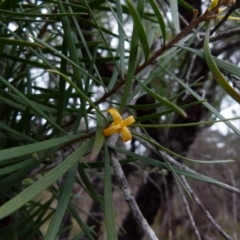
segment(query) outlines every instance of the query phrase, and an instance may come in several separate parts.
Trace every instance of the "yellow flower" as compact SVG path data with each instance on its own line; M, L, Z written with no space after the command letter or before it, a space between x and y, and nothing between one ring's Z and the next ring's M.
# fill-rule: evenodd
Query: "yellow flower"
M229 7L235 3L235 0L212 0L209 8L207 9L210 10L210 11L216 7L219 9L220 7L224 6Z
M113 108L111 108L107 110L111 115L113 117L114 121L109 127L104 129L103 132L105 136L109 136L116 133L120 133L123 141L126 142L132 139L132 136L128 128L126 127L128 126L135 122L135 120L133 116L130 116L123 120L117 109Z
M211 3L210 8L209 6L208 10L212 10L214 8L218 5L218 0L212 0Z

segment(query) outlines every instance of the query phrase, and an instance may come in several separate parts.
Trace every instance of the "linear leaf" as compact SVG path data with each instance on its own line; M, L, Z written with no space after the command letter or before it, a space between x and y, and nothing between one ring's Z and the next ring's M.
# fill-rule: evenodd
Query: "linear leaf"
M62 144L75 140L85 135L82 134L73 134L75 135L66 136L53 139L35 143L22 146L5 149L1 150L0 158L0 162L8 161L10 159L19 157L23 156L40 151L44 150L61 145Z
M38 48L43 48L45 47L41 45L36 43L24 41L23 40L19 40L7 38L0 37L0 45L5 45L3 44L9 45L24 46Z
M14 197L0 207L0 219L2 219L7 216L14 212L24 205L44 190L46 189L65 173L67 171L90 149L93 143L93 139L90 139L75 151L61 163L56 167L49 172L40 179Z
M147 60L150 53L150 48L148 43L147 36L145 31L140 17L138 13L135 9L131 2L128 0L126 0L129 10L130 13L133 19L134 23L134 28L135 26L142 46L145 58L145 62Z
M104 208L104 204L103 200L99 194L97 192L94 187L92 183L89 179L82 166L87 165L84 163L80 163L82 164L79 164L78 170L82 180L86 187L88 193L92 198L100 207Z
M129 95L131 87L133 82L135 69L136 65L136 61L138 52L138 46L139 36L137 28L134 24L132 35L130 49L130 54L129 58L127 74L124 88L123 95L121 99L121 101L119 111L121 112L123 111L128 100ZM138 10L142 15L143 9L142 5L140 1L138 1Z
M240 74L239 67L235 65L225 61L217 58L218 57L212 56L214 60L218 67L226 71L239 77L240 77ZM186 49L186 50L191 52L202 58L204 58L204 53L202 51L188 47L182 45L176 44L181 48Z
M73 167L69 170L68 175L66 181L64 185L63 191L61 192L61 196L58 202L58 205L56 209L49 225L48 228L47 232L44 238L44 240L50 240L55 239L59 230L62 219L66 210L68 206L69 201L72 193L72 190L75 178L77 171L77 167L78 163L75 163Z
M207 182L215 184L217 184L218 186L219 182L218 181L208 177L204 176L200 174L196 174L173 166L169 167L168 164L159 161L152 158L146 157L121 148L109 145L109 147L117 151L125 154L131 157L133 157L148 164L161 168L165 169L172 172L172 168L174 171L174 172L180 175L184 175L184 176L193 178L198 180Z
M165 45L166 37L166 29L164 20L157 4L155 0L149 0L149 2L153 10L158 21L159 25L161 29L163 40Z
M100 111L98 107L94 104L90 98L88 98L82 90L78 88L78 86L73 82L64 74L58 71L50 69L46 70L49 72L51 72L57 74L64 78L76 91L80 96L82 98L88 102L90 106L96 110L106 121L107 123L107 120L103 113Z
M210 24L209 24L205 38L204 43L204 56L207 64L210 70L213 74L216 80L220 86L224 89L227 94L233 98L236 102L240 103L240 96L238 92L230 85L223 75L219 70L217 66L212 57L209 46L209 41L211 24ZM209 22L211 23L213 21Z
M9 167L0 168L0 176L5 174L13 172L23 168L36 162L36 159L35 158L31 158L24 161L21 161L21 162L8 166Z
M118 239L115 225L114 212L112 194L111 174L110 161L110 159L107 145L105 142L104 151L105 156L104 179L104 200L106 224L107 229L108 239L115 240L117 240Z
M101 150L104 142L105 137L104 136L102 130L103 132L103 122L101 117L97 112L97 119L96 136L94 142L94 143L90 159L92 160L90 161L95 160L95 159Z
M226 120L212 105L207 102L186 84L181 80L179 79L169 71L167 69L163 68L167 73L171 76L183 87L198 100L201 101L203 101L202 104L217 117L222 120L223 120L224 123L237 134L240 136L240 132L231 122L227 121ZM159 66L161 67L160 64Z
M179 107L172 102L167 100L166 98L162 97L158 94L157 94L147 87L142 83L139 81L138 81L140 84L148 94L161 103L168 107L174 111L179 113L180 114L184 117L185 117L186 119L187 115L184 110Z
M32 101L27 98L27 97L11 84L5 79L1 76L0 75L0 80L14 92L32 109L34 110L41 116L51 123L52 125L53 126L61 132L65 134L65 131L49 117Z
M176 33L179 33L180 31L179 15L178 8L178 4L177 0L170 0L169 3L170 3L170 7L172 19L173 23Z

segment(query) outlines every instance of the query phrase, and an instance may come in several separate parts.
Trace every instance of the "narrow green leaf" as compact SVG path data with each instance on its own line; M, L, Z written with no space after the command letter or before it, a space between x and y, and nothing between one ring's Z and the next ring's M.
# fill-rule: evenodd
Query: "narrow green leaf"
M19 163L8 166L9 167L0 168L0 176L5 174L13 172L23 168L36 162L36 159L35 158L31 158L26 160L25 160Z
M76 50L75 43L68 18L66 17L61 17L63 29L64 31L64 37L65 37L68 44L67 45L68 50L70 55L70 59L77 65L80 65L79 58L79 57ZM78 123L81 119L81 117L83 117L87 126L88 126L87 112L86 105L86 99L81 95L80 94L80 99L81 103L80 108L81 111L78 114L78 121L77 120L74 129L76 130L73 132L76 132L78 125ZM76 83L77 87L82 91L84 91L81 71L74 65L72 65L73 71L73 79ZM65 10L61 1L59 0L58 1L58 3L59 9L61 13L65 13Z
M239 67L235 65L225 61L217 58L217 57L212 56L212 59L213 57L215 63L216 63L218 67L230 73L239 77L240 77L240 74ZM188 47L187 47L183 45L177 44L177 46L193 53L202 58L204 58L204 53L202 51Z
M23 167L16 172L15 172L4 178L0 181L0 187L1 191L5 190L14 185L17 183L21 182L27 175L28 174L39 165L39 162L35 159L34 159L31 164L29 164L24 167Z
M96 239L93 237L91 231L92 233L92 228L91 228L85 224L85 222L80 218L79 214L75 209L72 203L70 201L69 204L69 211L73 217L74 217L77 222L79 226L87 237L89 237L86 239L92 240Z
M73 82L64 74L56 70L49 69L46 71L51 72L57 74L64 78L76 91L80 96L82 98L88 102L90 106L96 110L105 120L107 122L108 122L105 116L104 115L99 109L91 100L92 99L88 98L82 90L78 88L78 86Z
M145 62L147 60L150 53L150 48L148 42L146 33L142 24L141 18L140 17L138 13L135 9L135 8L129 0L126 0L128 7L130 13L133 19L134 25L137 31L141 45L142 46L145 58Z
M34 153L54 147L58 146L63 144L80 138L84 136L83 134L73 134L75 135L66 136L53 139L35 143L12 148L6 149L1 150L0 158L0 162L4 162L9 160L13 158L19 158L19 157Z
M89 151L92 146L93 142L93 139L90 139L75 151L61 163L37 181L30 186L14 197L0 207L0 219L2 219L7 216L14 212L24 205L44 190L46 189L58 179L76 163L87 151Z
M80 233L76 235L70 240L76 240L83 239L83 238L85 234L84 233Z
M59 51L51 45L46 42L45 42L42 40L33 36L31 36L32 39L37 42L41 44L47 48L47 49L52 50L55 55L60 57L61 58L66 59L67 62L72 65L91 78L96 82L98 82L100 84L102 83L98 81L98 79L88 73L88 71L87 71L82 68L77 64L66 56ZM52 67L50 68L52 69L56 69L58 68ZM33 53L37 55L37 53L35 52ZM51 66L50 64L47 66Z
M198 126L202 125L211 124L218 123L226 121L239 120L240 118L240 117L233 117L235 118L230 118L223 120L204 121L196 122L187 123L179 124L135 124L131 125L131 127L135 127L152 128L170 128L187 127Z
M101 208L105 208L104 207L103 199L101 197L96 191L93 186L92 181L91 183L83 168L84 164L85 164L86 167L86 164L84 163L81 163L80 165L79 163L78 170L82 180L86 187L86 189L89 195L90 195L94 202L96 202Z
M1 57L12 60L15 62L20 62L24 64L28 64L39 68L46 68L49 66L43 63L37 62L39 61L34 61L32 60L19 57L11 55L5 53L1 55L3 56Z
M68 16L72 16L73 14L76 15L83 15L83 13L82 12L68 13L56 13L48 14L30 13L26 13L22 12L22 13L14 11L8 11L0 9L0 12L15 16L33 17L35 16L36 17L55 17Z
M0 101L1 100L10 106L11 106L22 111L27 111L25 110L29 107L28 106L20 97L15 94L9 93L9 91L6 95L6 97L1 96L2 94L3 96L6 92L0 90ZM55 115L58 113L56 107L58 106L52 105L51 107L35 102L35 103L43 112L48 113ZM78 111L77 109L69 109L65 108L63 112L65 116L66 115L69 115L70 113ZM33 96L27 95L26 95L28 98L37 101L35 100L40 100L37 95L31 95ZM42 116L32 109L30 109L30 114L33 114L37 116ZM77 95L71 95L71 97L76 98L79 96ZM54 93L52 93L50 98L54 96ZM13 98L13 102L12 100L9 100L9 98ZM43 95L42 95L43 98L47 97ZM39 93L39 98L41 98L41 96Z
M93 147L90 159L91 161L95 160L95 159L101 150L104 142L105 137L104 136L102 130L103 132L103 126L104 128L102 118L97 112L97 121L96 132L96 136L95 138Z
M120 63L121 77L124 78L125 72L125 38L125 34L123 26L123 14L122 10L121 1L119 0L116 1L117 14L118 26L119 38L119 42L118 47L120 55Z
M95 15L92 10L88 2L89 1L83 0L84 3L89 12L89 14L90 14L95 26L98 30L105 44L108 51L108 53L112 59L114 63L115 66L118 70L119 73L120 71L118 67L118 65L114 58L113 53L111 50L110 45L109 47L108 41L104 35L100 26L99 25L98 21L95 17Z
M25 40L19 40L7 38L0 37L0 45L5 45L3 44L8 45L23 46L24 46L36 48L43 48L45 47L41 45L36 43L24 41Z
M86 165L85 163L80 163L80 166L83 168L87 168L91 169L96 168L100 169L98 168L103 168L104 166L104 162L91 162ZM137 160L133 159L128 159L126 160L119 160L119 163L122 165L131 163Z
M64 78L60 76L59 81L59 90L58 94L57 115L56 122L60 125L62 122L63 116L63 112L66 106L69 99L69 97L67 101L67 91L65 91L66 87L66 82ZM65 59L61 58L61 62L60 71L61 72L64 74L66 74L67 70L67 62ZM66 38L63 38L62 49L62 53L65 55L67 55L67 42Z
M147 87L142 83L140 82L142 81L138 81L140 84L148 94L161 103L166 106L173 110L173 111L177 112L182 115L182 116L186 118L187 116L187 115L184 110L179 107L170 101L169 102L166 98L162 97L158 94L157 94Z
M123 111L128 100L130 91L132 84L134 76L135 68L137 63L138 45L139 37L137 30L137 28L134 24L132 35L130 49L130 54L129 58L127 74L124 89L123 94L120 105L119 112L123 112ZM138 10L142 15L143 9L141 5L142 5L140 1L138 1Z
M178 4L181 6L182 6L188 10L191 11L192 11L196 8L193 7L185 1L183 0L178 0Z
M64 185L63 191L61 192L61 196L58 202L58 205L56 209L49 225L48 228L47 232L44 238L44 240L49 240L56 239L57 234L59 230L61 222L63 218L64 214L66 210L72 193L72 190L77 170L78 163L75 163L74 165L69 171L66 181Z
M169 71L161 66L160 64L159 67L161 67L163 69L171 76L183 87L193 96L199 101L203 101L203 103L202 104L217 117L222 120L223 120L224 123L237 134L240 136L240 132L231 122L227 121L226 120L214 107L207 102L193 90L186 84L182 81L179 79Z
M161 145L155 141L148 138L142 135L138 134L134 132L132 132L133 135L139 137L139 138L144 140L151 144L153 146L160 150L165 152L171 155L182 159L185 160L192 162L204 164L214 164L219 163L234 162L234 160L201 160L196 160L185 157L178 154Z
M204 42L204 56L207 64L210 70L213 74L216 80L220 86L224 89L226 93L230 96L238 103L240 103L240 95L228 82L218 68L215 62L214 61L210 51L209 44L210 31L212 24L212 20L211 20L209 25L207 31Z
M173 23L176 33L179 33L180 32L180 28L179 17L178 4L177 0L169 0L170 5L170 9Z
M147 115L140 117L138 117L136 118L136 122L142 122L148 120L149 120L170 114L174 111L172 110L165 110L167 111L163 111L152 114ZM183 105L179 106L183 109L186 109L192 106L194 106L201 103L202 102L206 101L204 100L205 101L200 101L194 102L190 104ZM156 107L161 106L159 105L161 104L157 103ZM149 105L148 106L144 106L144 107L148 107ZM152 106L154 105L150 106L150 109ZM133 109L135 109L134 106ZM142 109L141 107L140 109Z
M161 30L164 43L165 45L166 37L166 29L164 20L157 4L155 0L149 0L149 2L154 12L159 24Z
M30 100L22 93L10 83L5 79L1 76L0 75L0 80L14 92L28 105L31 109L35 111L41 116L47 120L53 126L61 132L65 134L65 131L49 117L32 101Z
M4 129L2 130L9 132L7 133L13 134L14 138L17 137L23 140L31 142L36 142L36 140L28 136L27 135L17 131L14 129L1 122L0 123L0 129Z
M178 168L173 166L169 167L167 163L161 162L152 158L146 157L121 148L114 146L109 145L109 147L121 153L123 153L131 157L133 157L141 161L146 163L160 168L165 169L171 172L174 170L174 172L180 175L184 175L184 176L199 180L218 185L220 182L211 178L204 176L200 174L196 174L183 169Z

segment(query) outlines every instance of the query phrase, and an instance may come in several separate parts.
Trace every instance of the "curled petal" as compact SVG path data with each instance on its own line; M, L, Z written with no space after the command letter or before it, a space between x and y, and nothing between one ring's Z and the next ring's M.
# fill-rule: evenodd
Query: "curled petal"
M233 17L231 16L226 19L228 20L240 20L240 18L238 17ZM217 18L221 18L220 19L224 17L224 15L220 16L217 16Z
M223 8L219 8L218 13L224 12L223 11L227 8L225 7L221 7Z
M106 111L109 112L113 118L115 123L116 124L120 124L122 122L122 118L118 111L114 108L111 108Z
M120 133L123 141L126 142L132 139L132 136L130 132L127 127L128 126L135 122L135 120L133 116L129 116L129 117L123 120L119 112L115 108L111 108L107 110L110 113L114 120L109 127L104 129L103 132L103 133L105 136L109 136L116 133Z
M135 122L135 120L133 116L131 116L127 117L127 118L123 120L122 125L123 126L128 126Z
M211 10L217 6L218 4L218 0L212 0L210 7L207 9Z
M103 131L103 133L105 136L109 136L116 133L119 133L119 131L121 127L121 125L119 124L115 125L110 125L107 129L106 127Z
M132 139L132 137L131 133L127 127L123 127L119 129L120 133L121 133L121 137L124 142L126 142Z

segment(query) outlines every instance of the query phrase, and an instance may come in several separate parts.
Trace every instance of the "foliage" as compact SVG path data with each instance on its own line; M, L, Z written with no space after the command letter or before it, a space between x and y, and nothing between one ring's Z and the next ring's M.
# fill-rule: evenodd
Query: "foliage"
M130 176L132 172L139 171L142 175L146 170L150 177L154 171L154 179L164 179L166 174L174 177L185 189L185 193L194 196L184 183L183 176L230 190L212 175L206 176L181 165L178 161L211 164L221 163L226 165L229 160L209 159L189 159L187 153L199 130L218 121L222 122L239 137L240 131L232 122L222 116L220 112L221 102L225 95L229 95L239 103L240 96L234 79L240 78L239 68L235 63L238 56L234 49L238 42L234 35L226 34L218 39L211 37L211 29L215 22L220 5L208 9L200 16L196 15L186 27L179 17L182 10L191 12L194 8L188 2L170 0L170 6L164 1L130 1L75 0L69 1L34 0L24 1L15 0L0 2L1 25L0 48L0 109L1 113L0 126L1 145L0 168L1 205L0 210L0 234L2 239L73 239L96 239L101 225L108 239L116 239L121 236L121 219L115 215L115 193L118 188L115 180L120 180L116 172L111 170L112 154L116 154L126 176ZM109 107L117 108L122 115L133 115L136 121L130 128L133 139L131 144L124 144L120 139L116 144L103 135L103 129L108 127L111 120L107 114ZM89 209L91 204L97 206L99 214L104 214L105 220L97 217ZM205 35L204 39L198 37L203 31ZM220 39L219 45L210 43ZM233 21L231 26L237 26L238 22ZM233 192L239 194L239 190L234 188ZM127 167L133 169L127 174ZM173 185L173 178L169 187ZM157 209L161 209L160 202Z

